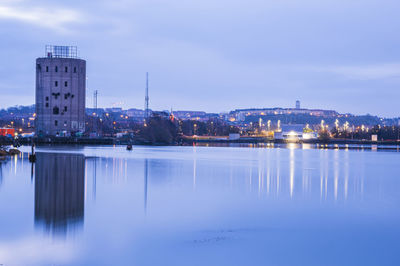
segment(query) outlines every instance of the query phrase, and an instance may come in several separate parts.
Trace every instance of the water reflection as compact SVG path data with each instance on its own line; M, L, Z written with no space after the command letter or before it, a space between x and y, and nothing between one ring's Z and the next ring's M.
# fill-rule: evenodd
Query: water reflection
M70 154L76 150L59 150L55 153L39 153L33 169L26 156L9 157L6 162L0 164L0 215L0 249L10 251L10 259L6 260L0 257L0 263L25 265L30 263L15 263L15 259L20 255L32 264L69 265L161 265L152 258L181 258L185 263L214 255L231 258L230 254L246 254L250 259L258 258L260 263L250 263L254 265L262 265L277 252L276 264L285 265L304 264L298 256L303 255L311 248L321 258L331 258L333 253L327 252L329 246L342 247L331 251L346 258L353 256L353 247L359 247L363 252L357 259L373 254L377 243L395 250L399 229L399 197L400 177L399 154L392 152L374 152L334 149L309 149L294 144L291 149L281 148L268 149L181 147L135 147L134 151L126 152L125 147L107 148L88 148L82 151L82 155ZM33 246L45 250L46 244L60 243L57 247L71 255L71 260L54 259L39 263L26 256ZM236 261L211 261L199 261L200 265L233 265ZM288 263L279 263L289 248L298 254ZM306 265L327 265L326 260L322 260ZM368 264L361 261L352 261L347 265ZM264 258L257 255L273 250ZM334 261L333 265L346 265L341 261ZM373 265L388 265L374 260ZM368 246L358 246L369 240ZM52 248L47 254L56 254ZM243 257L244 265L250 260ZM34 181L31 183L32 168Z
M144 161L144 208L145 214L147 211L147 200L148 184L148 161L147 157Z
M289 149L226 149L193 147L193 149L183 149L178 152L171 150L171 154L151 153L135 154L136 158L122 157L106 157L99 154L88 154L54 153L38 153L38 159L35 165L27 163L27 158L14 156L0 166L0 185L4 186L5 176L13 175L25 168L26 178L34 173L35 196L34 223L49 232L62 232L66 234L67 230L83 223L85 204L103 200L112 185L132 187L135 183L141 190L135 192L141 197L135 199L145 214L149 209L149 195L153 204L161 191L173 189L185 194L194 192L198 195L206 195L212 190L224 193L249 193L261 198L301 200L318 202L323 201L345 201L363 198L364 191L377 192L373 189L380 180L367 179L366 161L378 157L372 153L363 153L340 150L314 149L306 149L295 144ZM149 194L150 187L154 192Z
M3 169L2 164L4 163L5 159L1 158L0 159L0 187L1 187L3 179Z
M83 155L77 154L53 153L37 153L37 160L35 170L35 225L41 227L44 225L45 230L54 234L60 233L65 234L69 228L73 228L83 223L84 215L84 204L85 184L84 179L85 159Z
M202 175L198 173L195 178L197 187L207 189L207 182L214 181L217 177L221 178L225 176L225 180L229 182L229 188L232 190L244 190L252 192L257 191L258 197L289 198L295 200L302 198L306 200L312 198L327 201L347 200L350 191L355 198L362 198L365 185L364 164L355 165L354 159L358 157L355 153L351 154L337 150L320 150L317 154L312 150L308 152L301 149L276 149L272 150L264 149L257 150L257 157L252 160L240 161L242 160L231 159L229 163L225 162L220 165L217 164L212 166L214 175L210 176ZM192 165L198 169L204 169L209 167L210 161L204 160L198 161L194 160ZM227 171L223 170L226 166Z

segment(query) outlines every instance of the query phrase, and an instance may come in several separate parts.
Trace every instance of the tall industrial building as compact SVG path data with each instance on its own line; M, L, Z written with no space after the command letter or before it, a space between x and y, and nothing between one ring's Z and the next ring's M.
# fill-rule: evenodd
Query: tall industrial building
M86 61L78 58L77 46L46 46L46 50L45 57L37 58L36 63L36 134L40 136L51 135L68 135L72 133L81 132L85 132L85 104L86 72Z
M296 102L296 109L300 109L300 102L298 99Z

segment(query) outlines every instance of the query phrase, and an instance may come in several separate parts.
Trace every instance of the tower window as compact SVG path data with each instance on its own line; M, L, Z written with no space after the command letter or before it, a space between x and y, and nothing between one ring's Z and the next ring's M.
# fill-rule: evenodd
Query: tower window
M55 72L58 72L58 66L55 66Z
M54 115L58 115L59 113L59 109L56 105L54 108L53 106L53 113Z
M49 72L49 68L50 67L46 66L46 72Z
M74 67L74 73L78 72L76 71L76 67Z
M64 83L65 88L66 87L68 86L68 82L66 80Z
M64 106L64 112L67 112L67 106Z
M67 74L68 70L68 67L65 67L65 71Z
M58 121L56 119L54 122L55 127L56 126L58 126Z
M59 86L58 85L58 81L55 81L55 87Z
M49 99L49 97L47 95L45 99L46 99L47 102Z
M64 121L64 127L68 126L67 125L67 121Z
M46 103L45 106L48 107L49 107L49 103Z

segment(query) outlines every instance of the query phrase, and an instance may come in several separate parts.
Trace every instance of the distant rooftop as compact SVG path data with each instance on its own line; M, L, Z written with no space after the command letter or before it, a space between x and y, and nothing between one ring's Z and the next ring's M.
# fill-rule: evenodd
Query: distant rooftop
M64 46L50 45L46 45L45 56L48 58L78 58L78 53L77 46Z

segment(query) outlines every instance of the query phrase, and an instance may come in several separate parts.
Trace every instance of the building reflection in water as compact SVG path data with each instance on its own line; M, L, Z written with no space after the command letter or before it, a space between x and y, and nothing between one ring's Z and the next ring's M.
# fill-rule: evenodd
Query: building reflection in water
M84 214L85 174L84 176L85 162L85 156L78 154L54 153L37 153L37 159L35 169L35 225L39 227L43 227L49 232L56 234L66 234L69 229L74 228L83 224Z
M147 201L148 185L148 160L149 159L145 158L144 163L144 208L145 214L147 211Z
M1 188L3 177L3 167L2 166L3 162L1 158L0 159L0 186Z

